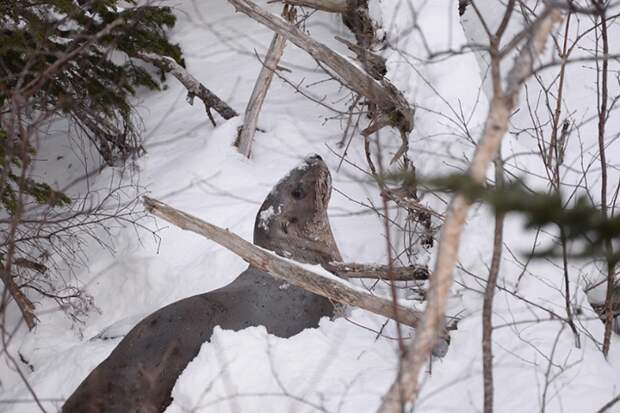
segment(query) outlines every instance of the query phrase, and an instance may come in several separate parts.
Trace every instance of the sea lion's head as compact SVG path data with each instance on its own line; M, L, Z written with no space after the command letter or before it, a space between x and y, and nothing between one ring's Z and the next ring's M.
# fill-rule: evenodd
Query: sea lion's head
M321 157L315 154L305 158L303 162L292 170L276 184L263 203L257 215L254 228L254 244L273 251L282 256L299 261L315 264L342 260L332 233L327 214L327 208L331 193L331 176L327 167Z

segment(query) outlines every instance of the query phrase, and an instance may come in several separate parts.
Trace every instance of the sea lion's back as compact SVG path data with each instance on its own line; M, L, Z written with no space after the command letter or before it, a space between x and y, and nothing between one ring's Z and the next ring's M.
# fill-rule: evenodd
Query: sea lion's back
M218 302L227 302L229 310L226 319L220 324L223 329L237 330L251 326L264 325L269 333L279 337L288 338L307 328L317 327L321 318L333 316L334 308L329 300L283 281L276 280L270 275L257 269L250 267L232 283L218 290L209 293L209 297Z

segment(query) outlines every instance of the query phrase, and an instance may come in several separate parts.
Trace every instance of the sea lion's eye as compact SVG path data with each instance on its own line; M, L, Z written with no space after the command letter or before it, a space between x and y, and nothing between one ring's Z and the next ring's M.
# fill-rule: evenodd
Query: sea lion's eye
M301 187L298 187L291 192L292 197L295 199L299 200L304 198L305 197L305 193Z

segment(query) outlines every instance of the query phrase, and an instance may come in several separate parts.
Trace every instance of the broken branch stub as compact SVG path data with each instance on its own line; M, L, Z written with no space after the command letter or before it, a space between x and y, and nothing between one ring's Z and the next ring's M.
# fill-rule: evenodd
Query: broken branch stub
M162 70L170 73L179 80L187 90L190 96L196 96L202 100L209 115L212 121L210 110L212 108L226 120L238 116L238 113L216 95L207 88L184 68L173 59L167 56L163 56L152 53L137 53L134 57L150 63L158 67Z
M309 270L294 262L284 259L245 240L233 233L206 222L198 218L169 206L162 202L148 197L144 197L144 204L147 211L182 229L194 232L207 238L226 248L239 256L245 261L257 268L291 284L339 303L355 306L379 315L393 319L412 327L416 327L420 317L419 312L393 302L389 299L374 295L360 288L355 287L344 280L320 274Z
M228 0L237 10L269 28L308 53L315 59L330 69L352 90L363 96L376 105L378 110L383 114L380 124L372 125L368 128L373 131L378 130L377 126L391 126L397 128L403 136L407 136L413 130L413 119L414 111L400 91L385 79L377 81L365 71L338 53L321 43L313 39L296 26L287 22L283 19L261 8L249 0ZM372 133L367 131L362 133Z

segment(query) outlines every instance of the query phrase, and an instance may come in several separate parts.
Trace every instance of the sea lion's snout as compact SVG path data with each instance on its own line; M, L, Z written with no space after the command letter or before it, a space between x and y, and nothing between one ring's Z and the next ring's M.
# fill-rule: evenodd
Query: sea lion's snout
M277 184L265 200L258 213L254 231L254 243L282 255L296 256L297 260L313 263L322 261L338 260L340 256L335 245L329 224L327 210L331 192L331 176L328 168L322 157L317 154L308 154L302 162ZM329 244L329 248L324 247Z
M324 164L323 158L319 155L315 153L307 156L304 158L304 162L308 165L310 166L314 166L316 164L320 163Z

